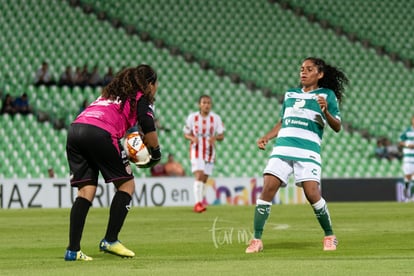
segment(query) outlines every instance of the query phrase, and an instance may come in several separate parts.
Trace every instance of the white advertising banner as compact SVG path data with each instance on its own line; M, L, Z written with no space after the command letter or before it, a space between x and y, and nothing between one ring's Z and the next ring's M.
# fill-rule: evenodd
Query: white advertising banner
M0 180L0 208L4 209L17 208L70 208L76 197L77 189L70 186L68 179L6 179ZM135 178L136 189L132 199L132 206L138 206L142 207L153 206L190 206L194 205L193 185L194 179L191 177L157 177L155 178ZM255 204L256 200L259 196L262 189L263 182L262 177L254 178L210 178L205 186L205 203L209 205L218 205L222 204L233 205L246 205ZM274 200L274 204L281 204L304 203L306 200L303 194L302 190L291 184L279 191ZM109 207L115 191L112 183L105 184L102 180L98 185L96 196L93 202L93 207Z

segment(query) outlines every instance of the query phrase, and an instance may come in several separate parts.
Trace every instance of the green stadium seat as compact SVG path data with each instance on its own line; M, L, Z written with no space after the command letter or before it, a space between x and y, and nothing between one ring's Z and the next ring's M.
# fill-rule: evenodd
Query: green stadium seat
M359 43L352 44L344 37L339 37L332 31L327 31L274 5L264 1L214 1L203 3L180 0L178 4L129 2L121 5L115 0L101 1L83 0L96 8L150 33L152 37L160 38L214 64L280 93L287 87L296 84L299 64L303 54L315 52L341 65L350 75L352 86L348 89L343 111L344 119L357 127L365 127L375 134L383 134L386 130L385 126L372 127L376 115L390 110L395 115L385 123L400 129L407 121L403 114L410 114L410 105L405 103L412 93L410 83L411 73L401 64L394 64L386 57L377 56L374 50L367 50ZM53 5L46 6L36 2L29 2L23 7L10 0L2 4L2 16L0 20L5 31L0 39L2 50L0 73L14 72L2 91L17 94L24 90L28 92L35 109L51 112L53 116L63 116L68 124L76 116L80 104L85 97L93 101L100 92L96 90L34 87L27 84L43 59L48 59L53 69L58 71L68 64L76 65L99 63L100 67L112 66L118 70L125 65L134 65L138 59L155 65L160 73L160 87L157 104L157 113L165 124L181 135L182 125L189 112L197 109L196 101L200 93L209 92L214 96L214 106L223 116L229 133L219 150L233 152L236 141L244 145L253 141L268 128L273 126L280 110L277 100L261 98L259 93L253 94L242 85L233 84L228 77L220 78L215 75L213 70L202 71L197 63L187 64L182 57L171 57L167 49L158 49L134 36L128 36L124 29L113 29L108 22L97 21L96 15L85 15L80 8L72 8L67 2L58 2ZM49 124L44 128L39 126L39 135L56 136L60 139L45 140L42 144L50 144L51 152L61 152L64 145L65 134L57 134ZM335 141L343 151L355 152L355 148L366 140L361 137L343 137L340 133ZM359 20L349 20L334 15L350 13L336 0L327 7L337 22L346 22L345 28L351 27ZM168 149L181 154L186 161L187 144L180 139L165 138ZM18 121L1 122L5 130L35 124L27 118L24 122ZM388 164L374 163L374 171L388 166L394 175L399 162ZM390 82L385 81L379 86L377 80L372 78L372 73L389 75ZM396 4L389 13L397 18L406 11ZM340 175L347 162L343 162L338 170L328 165L326 172ZM360 13L373 5L351 5L350 9ZM257 172L263 168L243 164L245 173ZM381 95L395 94L395 104L388 104ZM348 160L350 156L337 156L330 152L336 148L327 146L326 155ZM231 167L218 172L237 176L238 170ZM236 106L245 112L224 112L229 106ZM390 18L378 16L371 21L376 25ZM264 156L249 152L254 160L267 160ZM410 42L403 39L385 39L388 43L398 44L402 41ZM368 143L358 149L358 153L371 149L372 145ZM312 11L322 0L305 5ZM402 38L406 33L412 38L406 26L403 32L395 30ZM251 121L258 117L262 118L259 127ZM378 32L385 33L389 29L384 23L384 28L377 28ZM312 42L313 48L302 42L304 37ZM28 168L19 172L34 175ZM388 8L388 4L382 2L375 5ZM370 162L360 154L361 163ZM33 173L45 173L43 167ZM1 140L12 143L10 136ZM354 174L364 173L357 167ZM309 33L313 33L317 40L310 37ZM92 53L87 53L84 49L92 49ZM224 164L229 158L224 154ZM305 1L295 0L299 5ZM27 15L16 17L15 13ZM346 141L346 146L341 143L342 139ZM58 159L61 165L65 159ZM6 174L0 168L0 175ZM330 17L330 13L323 14Z

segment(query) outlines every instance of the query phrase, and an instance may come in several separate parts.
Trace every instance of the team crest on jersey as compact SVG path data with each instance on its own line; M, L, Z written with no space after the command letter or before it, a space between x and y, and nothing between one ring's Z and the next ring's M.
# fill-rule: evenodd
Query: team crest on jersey
M296 99L296 100L293 106L294 109L303 109L306 103L307 102L303 99Z

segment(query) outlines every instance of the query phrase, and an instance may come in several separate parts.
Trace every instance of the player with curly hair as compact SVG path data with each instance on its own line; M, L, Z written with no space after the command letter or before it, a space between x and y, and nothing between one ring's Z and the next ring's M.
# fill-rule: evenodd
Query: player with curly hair
M322 137L325 126L329 125L335 132L339 132L341 128L341 118L339 108L339 102L343 99L344 85L348 83L348 79L343 72L328 64L320 58L309 57L303 61L300 70L300 87L288 90L285 94L279 120L273 128L257 141L258 148L263 150L271 139L276 138L273 150L263 173L264 181L262 192L256 203L254 218L254 236L245 252L250 253L255 253L263 250L263 244L261 238L266 221L269 216L273 198L279 189L286 186L290 175L294 175L296 185L303 188L306 197L312 207L325 235L323 243L323 250L336 250L337 241L332 228L330 216L325 200L321 196L320 186L322 166L322 162L320 154Z
M68 131L66 150L70 171L70 184L78 189L77 197L70 211L69 242L64 258L67 261L83 260L88 261L93 259L81 251L80 243L87 215L97 190L99 172L101 173L106 183L113 182L116 191L111 203L106 233L99 245L100 250L123 257L133 257L136 253L126 248L117 238L131 205L131 201L135 188L134 176L125 152L120 141L131 127L139 127L144 135L143 140L151 154L151 161L143 167L151 167L160 161L161 155L154 119L153 105L158 84L156 71L148 65L143 64L136 67L123 69L102 91L101 95L80 114L71 125Z

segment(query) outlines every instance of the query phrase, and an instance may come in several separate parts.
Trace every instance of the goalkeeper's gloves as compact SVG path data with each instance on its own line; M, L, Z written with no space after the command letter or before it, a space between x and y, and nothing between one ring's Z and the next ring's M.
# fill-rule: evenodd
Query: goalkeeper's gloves
M158 163L160 162L161 158L161 154L160 147L158 146L154 148L148 147L149 152L151 157L148 163L140 165L136 165L140 168L150 168L154 166Z

